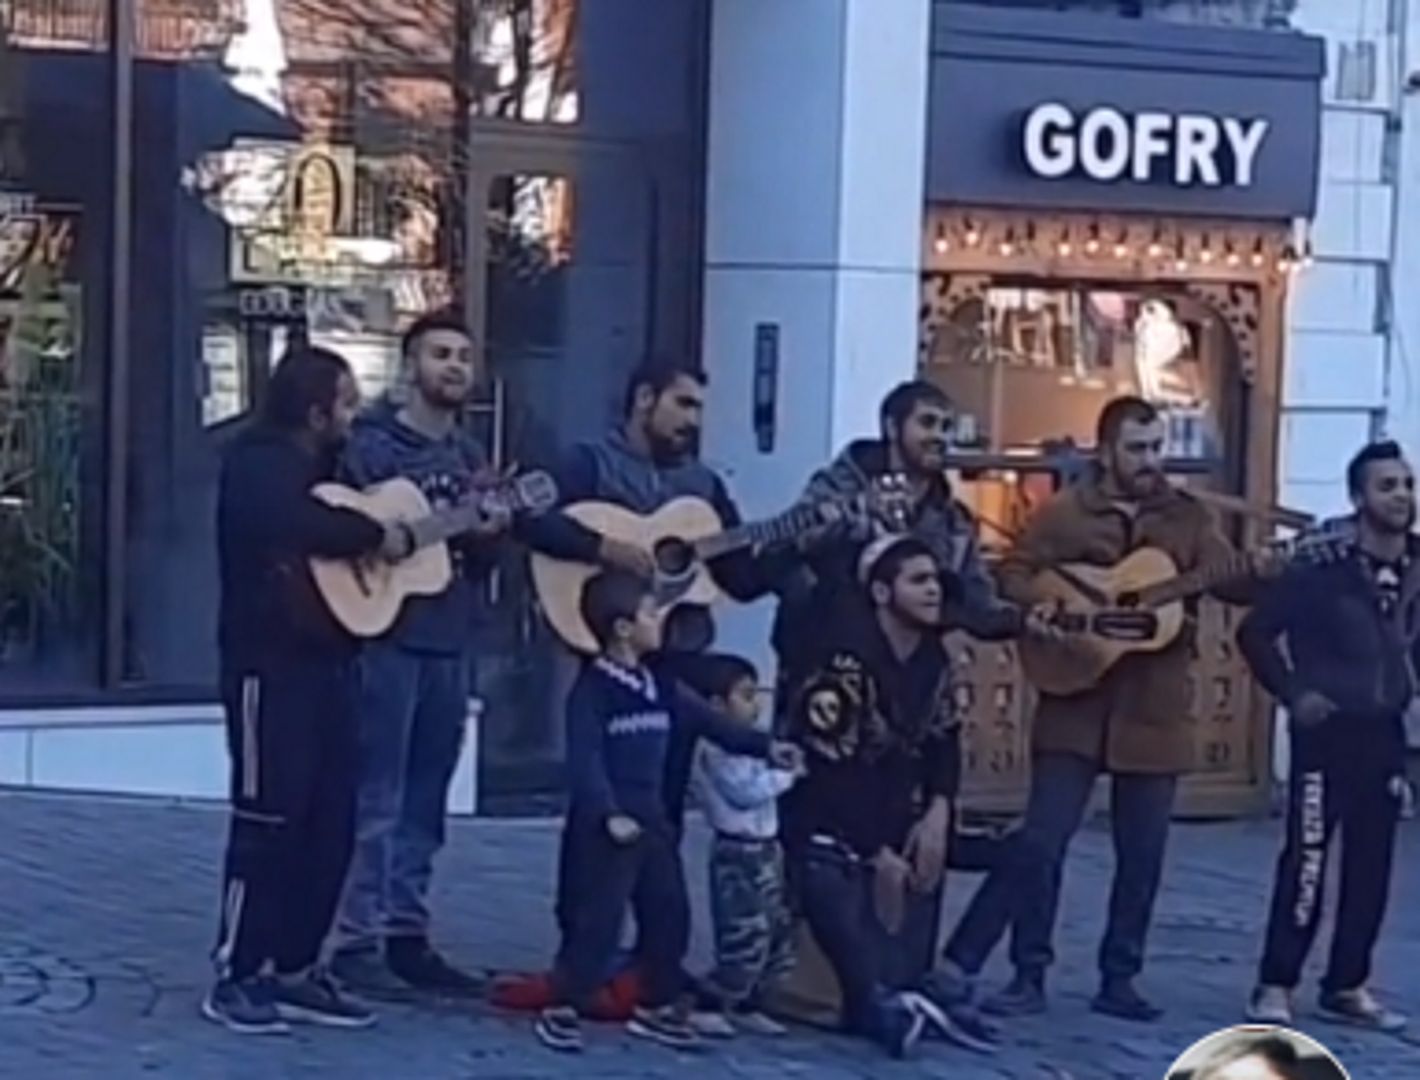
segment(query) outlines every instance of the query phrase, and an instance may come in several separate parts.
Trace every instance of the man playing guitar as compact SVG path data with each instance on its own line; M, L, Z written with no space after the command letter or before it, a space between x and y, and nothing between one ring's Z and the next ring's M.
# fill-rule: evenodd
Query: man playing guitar
M1051 944L1065 852L1082 819L1099 772L1111 775L1116 864L1108 928L1100 951L1101 989L1091 1005L1098 1012L1143 1022L1157 1019L1162 1011L1139 994L1133 984L1142 967L1145 941L1160 880L1178 776L1194 766L1194 744L1187 714L1190 635L1184 634L1163 650L1124 656L1094 688L1064 697L1041 693L1032 731L1032 775L1024 822L1001 864L987 877L946 947L944 974L969 986L1009 924L1013 926L1012 959L1017 973L1009 986L983 1004L998 1016L1039 1012L1045 1008L1045 971L1054 958ZM1165 423L1155 408L1142 398L1122 397L1107 403L1097 422L1098 463L1082 481L1057 493L1032 517L1004 562L999 575L1003 593L1021 603L1038 602L1033 581L1041 571L1074 561L1109 566L1146 545L1167 553L1183 572L1233 553L1208 508L1168 483L1164 471ZM1251 581L1213 589L1219 599L1245 604L1251 596ZM1253 572L1270 574L1274 566L1260 557Z
M464 737L471 688L469 649L473 624L476 581L489 570L493 542L510 525L506 514L494 513L452 543L452 581L440 594L410 597L396 623L384 636L367 642L361 658L361 782L357 844L340 916L334 970L346 983L372 995L402 997L412 989L464 996L481 988L477 980L447 963L430 945L428 898L433 859L444 840L446 800ZM342 462L342 479L361 489L401 476L413 482L436 509L466 502L488 473L483 450L461 425L463 410L474 388L477 365L471 338L458 314L436 311L414 322L402 340L402 394L381 400L357 420Z

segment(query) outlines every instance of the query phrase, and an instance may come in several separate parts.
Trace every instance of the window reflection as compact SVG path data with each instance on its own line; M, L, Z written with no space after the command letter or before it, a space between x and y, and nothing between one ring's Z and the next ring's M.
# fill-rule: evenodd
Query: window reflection
M955 303L932 344L929 373L950 392L964 412L958 433L961 443L1006 451L1037 450L1047 443L1070 439L1082 447L1092 444L1094 420L1105 401L1120 394L1139 394L1159 406L1170 422L1170 456L1205 460L1220 453L1220 411L1226 410L1227 372L1232 365L1233 343L1226 325L1199 302L1183 293L1132 287L995 283Z
M573 123L579 118L580 105L575 60L575 35L579 0L482 0L475 23L473 50L479 92L477 106L482 115L532 122Z

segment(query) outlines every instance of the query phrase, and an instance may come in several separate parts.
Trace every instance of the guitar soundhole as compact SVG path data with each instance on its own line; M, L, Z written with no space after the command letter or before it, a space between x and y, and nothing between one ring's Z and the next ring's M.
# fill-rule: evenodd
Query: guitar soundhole
M658 570L663 577L671 579L682 578L693 571L695 562L694 548L683 540L672 538L666 538L657 543L654 549L654 555Z

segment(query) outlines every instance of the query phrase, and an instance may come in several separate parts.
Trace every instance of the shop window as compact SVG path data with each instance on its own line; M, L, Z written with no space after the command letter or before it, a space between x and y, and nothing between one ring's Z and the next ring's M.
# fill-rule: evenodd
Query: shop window
M1230 404L1235 349L1227 325L1202 303L1181 291L1137 287L1012 284L991 282L953 302L927 356L930 375L947 389L961 409L958 442L1002 453L1031 454L1061 443L1090 447L1097 413L1108 399L1123 394L1139 394L1159 406L1169 420L1170 457L1205 464L1219 460Z

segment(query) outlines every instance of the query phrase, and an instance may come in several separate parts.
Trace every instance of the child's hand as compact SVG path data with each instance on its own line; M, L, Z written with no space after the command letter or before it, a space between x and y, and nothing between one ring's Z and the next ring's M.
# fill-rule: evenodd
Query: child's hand
M793 743L777 740L771 744L769 755L769 762L776 768L799 775L803 775L805 771L805 758L802 748Z
M622 814L614 814L607 819L606 826L608 834L617 845L628 846L633 844L640 838L642 830L640 826L634 819Z

